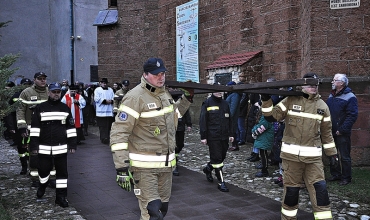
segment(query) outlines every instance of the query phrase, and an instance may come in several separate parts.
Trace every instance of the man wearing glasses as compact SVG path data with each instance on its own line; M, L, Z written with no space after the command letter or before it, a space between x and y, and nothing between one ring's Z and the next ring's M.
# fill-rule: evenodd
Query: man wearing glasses
M348 86L348 79L345 74L337 73L334 77L332 81L332 91L327 101L330 110L332 121L332 132L334 139L339 155L341 166L333 167L332 165L330 168L331 177L328 178L328 181L340 181L338 185L346 185L350 183L352 178L351 167L351 158L350 154L351 150L351 131L353 125L357 119L358 115L358 105L356 96L352 92L352 91Z
M31 122L32 113L35 107L39 104L48 100L48 90L46 80L47 75L43 72L38 72L34 74L34 84L27 88L22 91L19 97L19 101L21 101L21 104L16 111L17 121L17 126L22 137L22 143L26 148L30 141L29 129ZM38 187L39 184L37 166L37 155L33 155L32 152L29 156L29 160L30 174L32 182L31 187Z
M77 135L74 120L72 116L71 111L67 105L61 102L61 85L58 83L52 83L49 85L48 100L36 106L33 112L30 133L31 138L30 145L30 151L34 154L38 155L38 168L40 184L37 193L37 198L42 198L49 181L50 175L54 164L56 169L56 197L55 204L56 204L62 207L68 207L67 194L67 183L68 179L67 160L67 152L74 153L76 149L77 141L76 142Z

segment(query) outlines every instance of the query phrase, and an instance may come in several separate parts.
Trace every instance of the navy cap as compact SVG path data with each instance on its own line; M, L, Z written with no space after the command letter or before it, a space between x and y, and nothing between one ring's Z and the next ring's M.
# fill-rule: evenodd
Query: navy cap
M129 80L123 80L122 83L122 85L127 86L131 85L130 84Z
M48 76L43 72L38 72L34 74L34 78L37 78L41 76L46 77Z
M30 85L34 83L29 79L27 78L23 78L20 82L20 84L25 85L27 84Z
M167 70L164 65L164 63L162 59L158 58L149 58L143 66L144 72L148 73L148 72L154 75L156 75L161 72L166 72Z
M310 73L306 73L303 77L304 78L311 78L318 79L319 78L317 74L312 72L308 72Z
M49 91L57 90L61 90L61 84L57 82L55 83L53 83L49 84Z

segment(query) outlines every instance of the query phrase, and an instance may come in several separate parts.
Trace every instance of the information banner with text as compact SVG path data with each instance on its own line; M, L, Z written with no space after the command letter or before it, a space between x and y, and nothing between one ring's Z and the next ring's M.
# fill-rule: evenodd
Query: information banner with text
M199 82L199 67L198 44L198 0L194 0L189 2L182 5L176 7L176 53L177 81L184 82L190 80L194 82Z
M330 8L333 9L338 9L355 8L360 7L360 0L330 0Z

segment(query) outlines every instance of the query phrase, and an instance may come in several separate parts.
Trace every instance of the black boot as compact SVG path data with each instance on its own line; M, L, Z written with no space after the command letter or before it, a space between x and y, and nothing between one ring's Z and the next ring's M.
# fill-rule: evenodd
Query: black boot
M229 190L226 185L225 182L219 182L218 185L218 189L222 192L229 192Z
M256 173L255 176L256 177L265 177L269 176L269 174L267 168L262 168L262 170Z
M256 153L252 152L251 151L250 157L247 158L247 160L249 160L253 158Z
M44 183L46 184L39 184L39 186L37 192L37 198L40 198L38 199L42 198L45 193L46 188L48 184L49 183Z
M255 153L254 157L253 157L248 161L252 162L256 162L260 160L259 154Z
M63 208L67 207L69 206L68 201L66 198L67 197L63 197L57 196L55 202L55 204L61 206Z
M222 168L216 168L215 170L216 176L218 180L218 189L223 192L229 192L229 190L226 185L224 181L222 170Z
M21 175L26 175L28 171L28 165L27 160L29 160L25 157L21 157L20 159L22 168L20 174Z
M209 162L206 167L203 168L203 171L206 175L207 181L212 182L213 182L212 170L213 168L210 164Z

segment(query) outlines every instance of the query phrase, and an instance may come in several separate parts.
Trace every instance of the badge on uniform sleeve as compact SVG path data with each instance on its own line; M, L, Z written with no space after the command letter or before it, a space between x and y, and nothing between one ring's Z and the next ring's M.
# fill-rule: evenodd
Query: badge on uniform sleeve
M324 115L324 112L326 112L322 109L317 109L317 113L320 115Z
M118 116L119 120L122 121L126 121L128 117L127 113L125 112L120 112Z
M141 190L139 189L134 189L134 193L136 196L141 194Z
M225 117L228 118L229 118L229 114L227 113L225 113Z
M71 117L69 120L69 124L72 125L76 124L74 123L74 119ZM62 123L63 125L63 120ZM65 122L64 121L64 123L65 123Z

